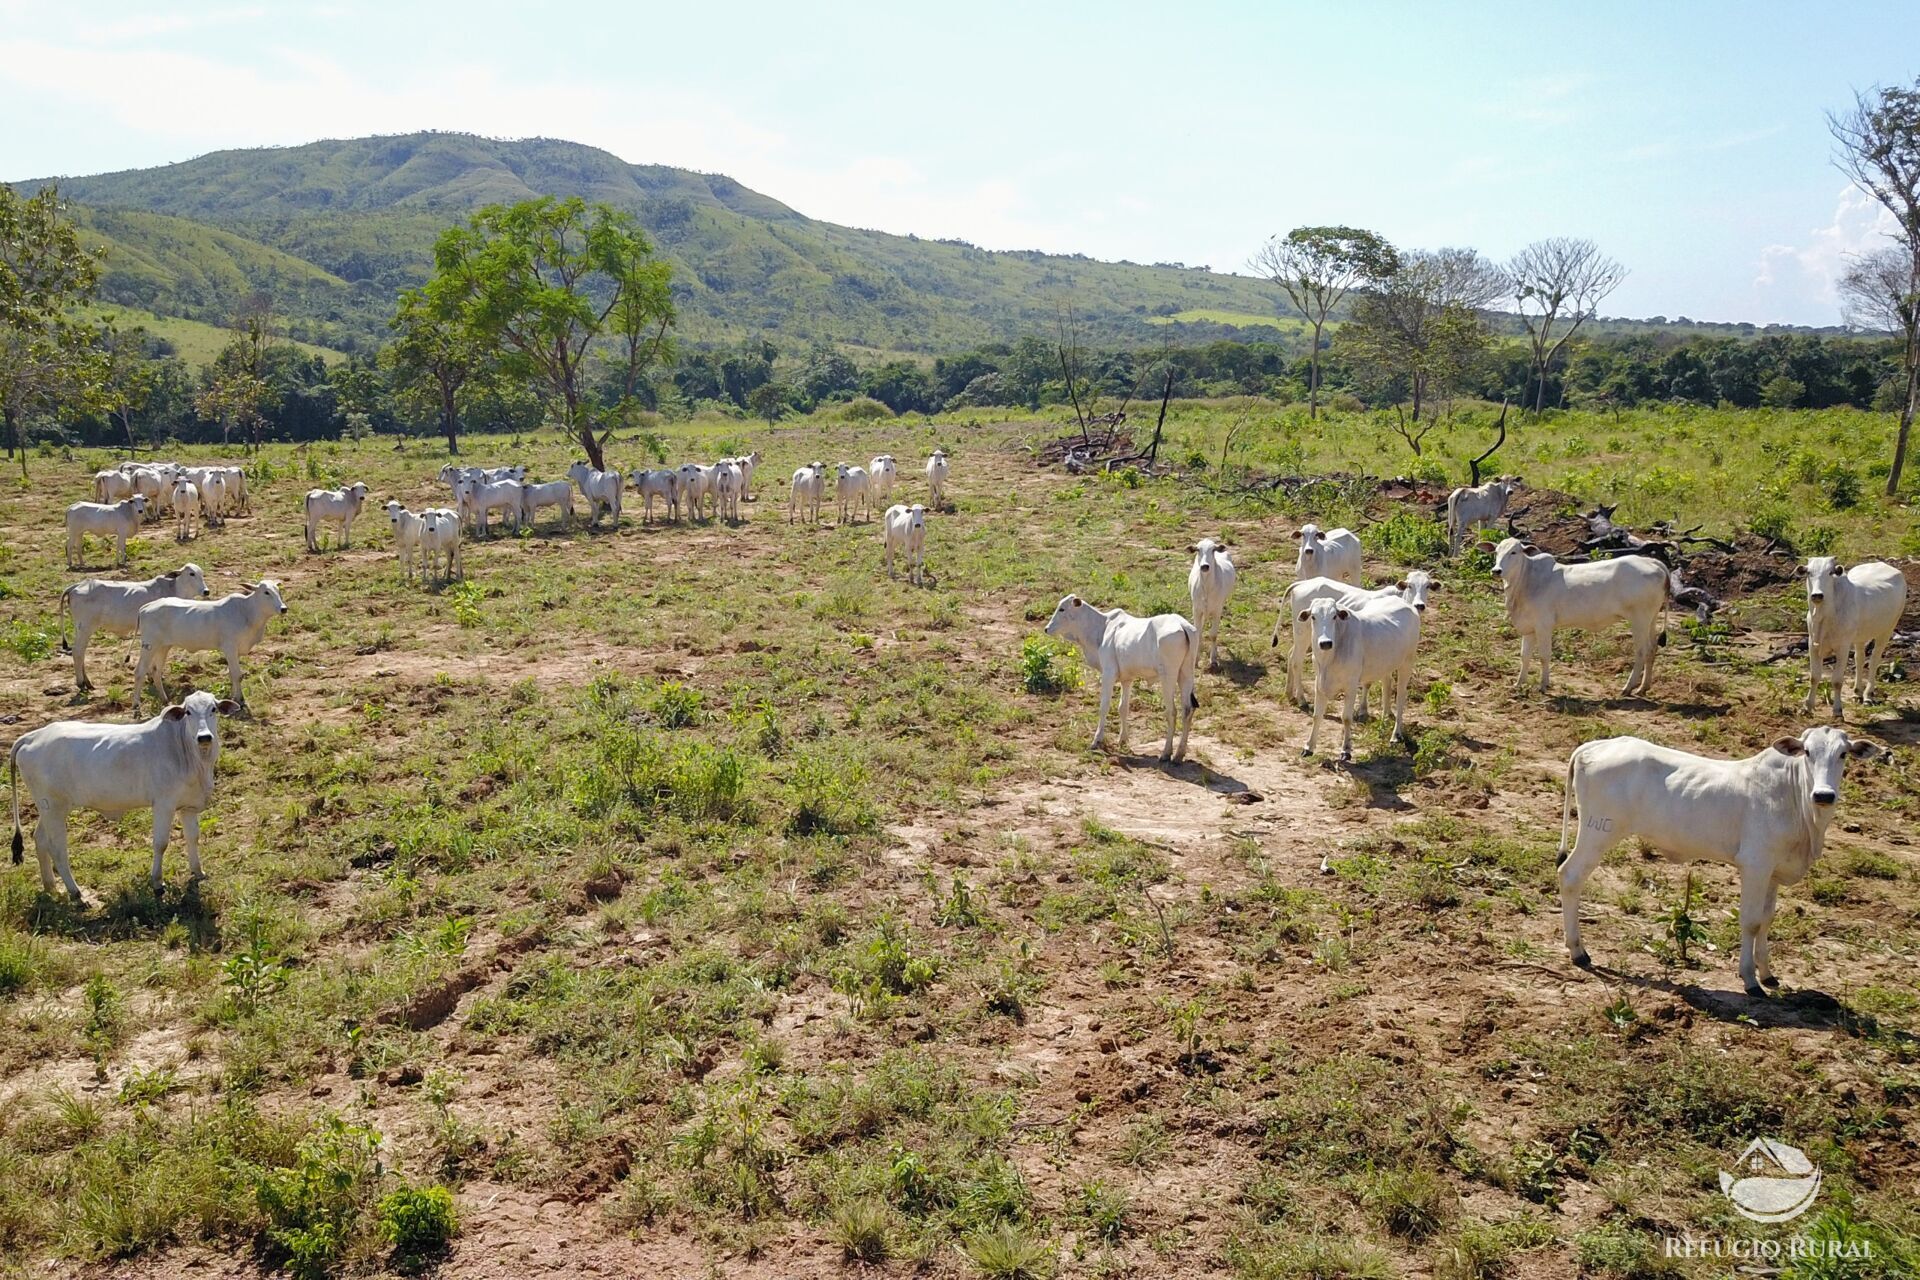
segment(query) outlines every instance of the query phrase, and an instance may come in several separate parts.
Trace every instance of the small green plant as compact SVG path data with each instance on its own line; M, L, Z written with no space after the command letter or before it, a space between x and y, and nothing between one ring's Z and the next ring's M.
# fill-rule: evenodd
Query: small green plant
M45 660L53 651L55 640L53 633L23 620L14 622L6 633L5 644L23 663L32 664Z
M94 1055L97 1078L104 1078L106 1061L118 1044L124 1013L124 998L112 982L103 975L95 974L83 986L83 1002L85 1013L82 1029L82 1038Z
M477 582L461 581L449 588L446 594L457 622L463 628L477 627L482 621L481 603L485 597L485 590Z
M1054 1252L1049 1242L1016 1223L1002 1221L994 1225L971 1233L964 1239L963 1251L983 1276L996 1280L1043 1280L1053 1270Z
M1075 655L1071 649L1044 636L1032 635L1023 640L1020 655L1021 687L1028 694L1055 695L1079 686L1079 670L1073 663Z
M952 881L951 891L936 905L933 918L935 923L944 927L972 927L980 925L984 917L973 891L966 881L956 876Z
M458 1228L453 1195L441 1185L422 1188L404 1187L389 1194L379 1202L378 1215L382 1234L392 1247L392 1261L396 1270L409 1273L423 1269L444 1252Z
M830 1223L830 1236L846 1260L874 1264L885 1262L890 1254L889 1217L885 1204L873 1198L863 1197L845 1202L834 1209Z
M1689 946L1695 942L1704 942L1709 937L1706 928L1692 913L1695 889L1695 875L1690 870L1687 875L1682 898L1669 913L1667 919L1668 932L1676 947L1680 964L1685 965L1689 963Z
M1457 1204L1457 1197L1444 1178L1424 1168L1383 1172L1376 1175L1366 1190L1365 1199L1368 1207L1386 1229L1397 1236L1414 1241L1425 1240L1438 1232L1453 1217Z
M1375 525L1371 532L1379 547L1397 563L1421 566L1445 561L1448 551L1446 527L1439 521L1402 509Z
M0 931L0 998L8 997L33 987L39 966L40 946L31 934Z
M252 933L247 949L227 959L222 965L223 981L231 1005L237 1017L248 1018L256 1014L264 1002L285 987L288 967L268 952L260 929L256 926Z
M260 1170L255 1185L256 1201L267 1222L266 1238L296 1280L325 1280L364 1225L367 1201L383 1171L378 1156L380 1134L369 1127L354 1125L332 1115L298 1144L293 1165Z
M1083 1184L1077 1191L1071 1201L1074 1216L1083 1224L1089 1234L1108 1245L1116 1244L1133 1232L1131 1205L1125 1193L1102 1179L1094 1178Z
M662 682L651 700L650 713L655 723L664 728L672 729L695 726L704 719L703 696L699 690L672 680Z

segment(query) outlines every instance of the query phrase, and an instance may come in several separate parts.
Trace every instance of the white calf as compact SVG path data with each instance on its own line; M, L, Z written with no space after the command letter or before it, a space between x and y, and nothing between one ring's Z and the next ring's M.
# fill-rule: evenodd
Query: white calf
M96 503L104 505L120 502L134 495L130 474L115 470L96 472L94 478L94 499Z
M1359 586L1362 580L1362 550L1357 536L1345 527L1323 532L1313 522L1304 525L1292 536L1300 542L1296 563L1295 580L1322 576Z
M1224 612L1237 580L1236 570L1226 549L1227 541L1204 538L1187 548L1195 555L1189 574L1189 586L1195 621L1203 645L1207 644L1210 631L1212 636L1209 663L1213 669L1218 670L1219 633Z
M197 691L136 726L61 720L23 734L9 749L8 763L13 812L12 861L17 865L24 860L19 788L22 778L40 813L33 833L43 889L53 893L56 873L75 903L83 897L72 875L67 844L67 820L74 809L89 809L113 819L146 807L153 810L151 884L157 893L161 888L163 857L176 813L180 816L191 878L201 877L198 846L200 814L212 799L220 745L216 715L237 711L236 704Z
M871 506L869 476L863 467L838 464L837 472L836 495L840 524L848 523L850 510L857 514L864 510L865 517L871 519Z
M430 583L437 573L443 583L463 574L461 554L462 536L462 522L457 511L447 508L428 508L420 514L423 524L419 543L423 556L423 578Z
M182 477L174 481L170 493L171 505L176 517L176 540L185 542L194 536L194 516L201 506L201 495L199 489L192 481Z
M643 505L643 524L652 522L652 507L656 497L664 502L668 521L678 520L679 497L678 472L670 469L641 469L630 473L629 479L641 497Z
M1158 679L1165 707L1166 735L1160 760L1184 760L1193 714L1198 705L1195 684L1200 644L1197 629L1186 619L1169 613L1142 619L1118 609L1104 611L1072 594L1061 600L1045 629L1048 635L1062 637L1076 645L1087 664L1099 672L1101 685L1099 719L1092 747L1102 746L1109 708L1116 683L1121 689L1120 746L1127 747L1131 686L1138 680Z
M753 476L762 458L761 451L755 450L744 456L734 460L741 470L742 475L741 488L741 500L749 502L753 501L751 490Z
M305 532L307 548L311 553L320 551L318 535L322 525L337 525L340 530L342 548L350 547L350 527L362 510L369 489L366 484L357 482L339 490L313 489L305 496Z
M1315 675L1313 725L1304 754L1313 754L1328 702L1337 696L1342 702L1342 760L1351 760L1352 725L1364 687L1376 681L1384 681L1383 702L1390 699L1395 707L1391 738L1402 738L1412 664L1420 633L1419 615L1410 605L1396 598L1377 599L1349 608L1325 598L1314 601L1297 619L1312 624Z
M570 528L573 515L573 484L567 480L540 483L521 483L522 508L520 514L521 522L532 526L539 510L557 507L562 513L562 528Z
M512 480L489 481L466 475L459 483L457 505L473 522L479 536L488 537L490 517L496 511L502 513L504 522L516 533L520 527L523 508L522 483Z
M740 502L744 484L744 473L737 459L724 459L713 468L711 484L716 504L716 516L737 524L740 519Z
M714 467L696 463L686 463L677 468L683 505L687 507L689 520L706 519L705 501L711 491L714 474Z
M1502 579L1508 619L1522 637L1519 687L1524 688L1535 652L1540 656L1542 694L1548 693L1552 638L1556 630L1570 628L1597 631L1624 619L1631 627L1635 656L1622 695L1645 694L1649 687L1656 649L1665 639L1664 627L1656 631L1669 598L1670 576L1666 566L1647 556L1629 555L1592 563L1564 565L1516 538L1507 538L1494 548L1492 572Z
M1294 583L1285 592L1272 629L1271 645L1276 648L1282 624L1291 626L1292 641L1287 666L1287 693L1290 700L1303 703L1309 701L1301 675L1305 668L1312 632L1310 621L1301 615L1317 600L1328 599L1349 610L1380 599L1400 599L1411 605L1419 613L1425 613L1427 593L1432 585L1430 577L1423 570L1413 570L1399 583L1375 589L1361 588L1332 578L1316 577ZM1362 688L1359 712L1364 715L1367 709L1367 688Z
M930 506L938 511L944 503L944 487L949 475L948 457L944 450L936 449L929 458L925 466L925 471L930 491Z
M893 486L897 479L898 467L892 455L883 453L872 458L868 467L873 500L876 505L889 499Z
M78 567L84 548L83 537L89 533L114 540L116 547L116 563L125 564L127 559L126 546L127 539L138 532L149 500L140 494L113 504L75 503L67 507L65 515L67 567Z
M806 512L811 523L817 524L821 517L821 509L825 488L825 463L817 461L800 468L793 473L789 510L789 523L793 524L796 508Z
M1833 556L1814 557L1798 571L1805 577L1809 605L1807 614L1810 685L1804 708L1811 712L1823 678L1831 683L1833 716L1843 718L1842 691L1850 655L1853 663L1855 700L1863 703L1873 696L1878 670L1883 663L1906 602L1907 587L1904 575L1895 567L1876 560L1844 569Z
M1566 944L1574 964L1585 967L1591 962L1580 940L1579 915L1584 881L1608 851L1628 836L1637 836L1672 862L1711 861L1734 865L1741 875L1739 975L1748 994L1759 996L1774 982L1769 963L1768 927L1775 913L1778 887L1798 883L1822 853L1846 760L1883 754L1873 743L1852 741L1842 729L1822 726L1780 739L1754 757L1732 761L1704 758L1628 736L1592 741L1575 748L1568 763L1558 874ZM1570 852L1567 840L1569 817L1577 809L1580 824Z
M617 528L620 522L624 477L617 471L601 471L584 462L576 462L569 467L568 476L578 485L589 508L589 527L597 525L603 511L611 517L612 524Z
M909 506L895 504L884 513L883 530L885 567L889 578L894 578L894 557L897 552L904 557L909 569L910 580L915 586L923 585L924 545L926 522L926 508L920 504Z
M209 595L204 575L198 564L188 563L181 568L145 581L128 582L91 579L72 585L61 594L62 647L73 651L77 689L86 690L92 687L85 665L85 655L91 639L96 632L125 637L135 635L140 607L161 598L201 599ZM70 645L66 639L64 616L70 612L74 634Z
M287 612L275 582L265 579L255 587L246 587L219 600L205 601L162 598L142 606L137 615L141 650L135 676L134 708L137 712L149 677L162 703L167 697L162 677L171 650L220 651L227 661L230 680L229 696L244 706L240 659L259 642L271 617Z
M403 572L403 581L411 581L413 574L413 563L420 550L421 539L425 525L423 517L409 511L397 500L389 500L384 506L394 533L395 546Z
M1470 533L1498 520L1503 516L1520 481L1517 475L1499 478L1474 487L1459 487L1451 492L1446 503L1446 523L1450 556L1457 554L1463 541Z

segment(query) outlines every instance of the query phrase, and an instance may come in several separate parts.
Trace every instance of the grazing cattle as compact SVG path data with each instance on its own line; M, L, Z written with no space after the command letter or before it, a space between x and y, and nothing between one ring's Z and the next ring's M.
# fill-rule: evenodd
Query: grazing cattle
M755 450L734 460L741 471L741 500L749 502L754 500L751 493L752 478L762 458L761 451Z
M915 586L923 585L924 544L926 521L926 508L919 503L908 506L896 504L885 511L883 521L884 558L888 578L894 578L894 558L897 552L904 557L908 566L910 579Z
M840 524L848 523L850 511L857 515L863 511L866 518L871 519L871 508L869 476L864 468L843 463L837 466L836 495Z
M616 529L620 522L625 478L617 471L601 471L584 462L576 462L568 468L568 475L578 486L589 507L589 528L597 525L603 512L609 516Z
M133 496L132 478L125 472L114 470L95 472L94 481L94 499L97 504L107 505L119 502Z
M881 454L872 458L868 467L872 497L875 505L888 501L897 478L898 468L894 458L889 454Z
M658 498L664 501L668 520L677 520L679 516L679 472L668 469L643 469L632 472L629 478L641 497L643 504L643 523L651 523L653 501Z
M176 540L184 542L194 537L194 516L201 506L201 495L197 486L190 480L183 477L175 480L170 492L171 505L176 517Z
M1459 487L1450 493L1445 506L1449 556L1457 554L1463 541L1473 532L1498 520L1505 514L1512 496L1521 481L1516 475L1498 478L1475 487Z
M716 515L736 524L741 520L740 505L745 483L745 472L739 459L725 459L713 468L712 486L716 502Z
M140 494L113 504L75 503L67 507L65 516L67 568L79 567L84 547L84 535L91 534L113 540L116 548L115 563L124 565L127 559L126 544L128 538L138 532L149 501Z
M89 809L111 819L142 809L153 810L151 883L156 893L161 890L163 857L176 813L180 816L191 878L201 877L198 843L200 814L212 800L220 745L217 716L239 710L235 703L194 691L179 704L167 706L151 719L132 725L60 720L23 734L9 748L8 763L13 812L12 860L17 866L24 860L19 788L22 780L40 813L33 834L43 890L54 893L56 872L74 903L83 899L71 871L67 839L67 820L74 809Z
M1185 759L1193 714L1197 708L1196 673L1200 644L1196 627L1184 618L1169 613L1141 619L1120 609L1102 610L1071 594L1060 602L1045 628L1047 635L1061 637L1076 645L1088 665L1100 673L1100 714L1092 745L1095 750L1102 746L1109 708L1116 683L1120 688L1120 746L1127 747L1131 686L1138 680L1158 679L1165 707L1166 732L1161 761Z
M825 488L825 462L817 461L804 466L793 473L789 510L789 523L793 524L796 508L806 512L811 523L817 524L821 517L821 509Z
M397 500L389 500L384 506L393 530L396 549L403 573L403 581L411 581L413 574L413 563L421 548L421 538L425 524L423 517L409 511Z
M1311 625L1314 672L1313 725L1304 754L1313 755L1328 703L1337 696L1342 701L1342 760L1351 760L1352 726L1364 688L1376 681L1384 681L1383 702L1391 701L1395 709L1391 738L1402 738L1413 659L1420 635L1420 614L1403 600L1390 597L1370 600L1349 608L1327 598L1317 599L1296 618Z
M1672 862L1712 861L1734 865L1740 875L1740 976L1748 994L1760 997L1774 981L1769 962L1768 928L1775 912L1778 887L1799 883L1822 853L1825 835L1833 816L1846 759L1878 757L1884 752L1872 743L1852 740L1840 728L1821 726L1776 741L1755 756L1737 760L1712 759L1660 746L1632 736L1589 741L1572 751L1567 769L1558 875L1566 943L1573 963L1586 968L1591 962L1580 940L1579 915L1584 881L1609 850L1634 835ZM1580 824L1569 852L1568 823L1575 810Z
M137 613L140 654L135 676L134 708L137 712L149 678L160 701L167 700L163 677L169 655L175 648L190 651L219 651L227 660L230 682L229 696L244 707L240 659L259 642L271 617L287 612L275 581L263 580L255 587L246 587L221 599L209 601L162 598L143 605Z
M502 514L504 523L516 532L520 528L523 509L522 484L513 480L488 481L471 476L462 477L457 495L457 505L472 522L479 537L489 536L490 517L495 511Z
M305 496L305 531L307 550L317 553L321 550L318 535L322 525L337 525L340 530L342 548L350 547L350 527L361 511L368 493L368 485L357 482L341 490L312 489Z
M539 510L558 507L562 514L562 528L570 528L574 512L573 503L573 484L567 480L539 483L520 483L522 505L519 518L522 523L532 526Z
M1853 664L1855 700L1860 703L1872 698L1880 666L1885 662L1896 626L1905 608L1907 589L1905 577L1898 568L1876 561L1843 568L1834 556L1814 557L1798 571L1806 578L1810 687L1803 707L1811 712L1823 678L1831 684L1833 717L1843 718L1842 691L1850 655Z
M1277 647L1282 624L1291 625L1292 642L1287 667L1287 693L1290 700L1301 704L1309 701L1301 675L1304 670L1312 631L1309 621L1300 616L1318 599L1329 599L1349 610L1378 599L1402 599L1420 613L1425 613L1426 597L1433 584L1424 570L1413 570L1400 583L1374 589L1361 588L1332 578L1316 577L1294 583L1285 592L1273 626L1270 645ZM1363 686L1358 713L1365 715L1367 708L1367 689Z
M237 484L225 469L205 469L196 482L206 520L209 525L223 525L226 514L236 506L233 491Z
M938 511L944 504L944 488L949 475L948 457L944 450L935 449L924 467L930 491L930 506Z
M457 511L446 508L429 508L421 513L423 527L420 536L420 545L423 557L423 578L430 583L437 574L443 583L463 575L461 558L462 522Z
M1362 583L1362 549L1357 536L1347 529L1339 528L1324 532L1312 523L1306 523L1292 536L1300 542L1296 563L1295 580L1322 576L1358 586Z
M1189 587L1195 622L1203 647L1207 644L1210 631L1212 636L1209 664L1212 669L1218 670L1219 631L1225 608L1235 586L1237 574L1227 549L1227 541L1204 538L1187 548L1195 556L1189 572Z
M197 564L188 563L181 568L145 581L115 581L92 579L77 583L63 591L60 600L62 647L73 651L77 688L84 691L92 687L85 665L86 650L95 632L124 637L135 635L140 607L161 598L201 599L209 595L203 571ZM71 614L73 637L70 645L66 638L65 614Z
M1552 638L1556 630L1570 628L1597 631L1624 619L1631 627L1635 655L1622 695L1645 694L1649 688L1656 648L1666 640L1662 620L1672 584L1668 568L1647 556L1629 555L1594 563L1560 565L1553 557L1511 536L1493 548L1492 572L1502 580L1508 619L1522 638L1519 687L1524 689L1534 654L1539 653L1542 694L1548 693Z
M128 474L133 496L145 499L147 504L144 514L148 518L157 520L160 514L160 504L173 479L181 469L171 464L135 466Z

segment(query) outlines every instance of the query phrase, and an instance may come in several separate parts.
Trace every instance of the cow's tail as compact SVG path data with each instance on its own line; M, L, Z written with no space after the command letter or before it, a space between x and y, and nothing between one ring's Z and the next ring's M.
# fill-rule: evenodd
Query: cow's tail
M1579 750L1577 747L1569 756L1566 774L1560 844L1556 860L1556 868L1564 865L1569 855L1568 833L1575 792L1574 783L1579 757Z
M16 755L19 741L17 738L8 751L8 770L12 804L13 825L11 847L12 864L18 865L23 862L24 847L17 780L17 766Z
M1182 703L1189 725L1193 714L1199 706L1197 695L1197 669L1201 647L1199 630L1189 623L1186 635L1187 647L1182 665L1180 693Z
M1661 604L1660 630L1656 643L1660 646L1668 645L1669 610L1674 598L1686 589L1677 570L1669 569L1666 572L1666 581Z
M70 616L70 597L80 584L75 584L65 589L61 594L57 613L61 638L61 648L63 652L71 652L72 648L68 633L68 623Z
M1282 598L1277 612L1270 640L1270 649L1278 646L1282 624L1290 618L1293 612L1292 595L1293 586L1291 583L1283 592Z
M1457 505L1460 491L1456 489L1449 493L1445 507L1445 519L1450 555L1455 549L1458 537L1457 528Z

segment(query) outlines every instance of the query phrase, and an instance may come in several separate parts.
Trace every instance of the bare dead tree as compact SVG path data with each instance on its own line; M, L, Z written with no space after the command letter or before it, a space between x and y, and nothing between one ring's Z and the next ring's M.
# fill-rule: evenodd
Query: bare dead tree
M1513 299L1528 334L1536 383L1534 410L1543 411L1547 374L1551 364L1584 323L1596 314L1598 306L1628 274L1624 266L1603 254L1592 240L1556 236L1531 244L1514 257L1506 269Z
M1903 340L1904 386L1892 465L1886 492L1890 497L1897 492L1920 392L1920 257L1903 247L1888 247L1854 259L1838 283L1846 321L1860 327L1899 333Z
M1056 310L1058 358L1080 429L1082 446L1090 448L1089 424L1078 394L1084 350L1078 327L1074 320L1071 304L1067 303Z
M1503 398L1500 414L1497 424L1498 433L1496 439L1485 452L1470 461L1471 476L1470 484L1477 487L1481 482L1481 466L1505 443L1508 402Z

